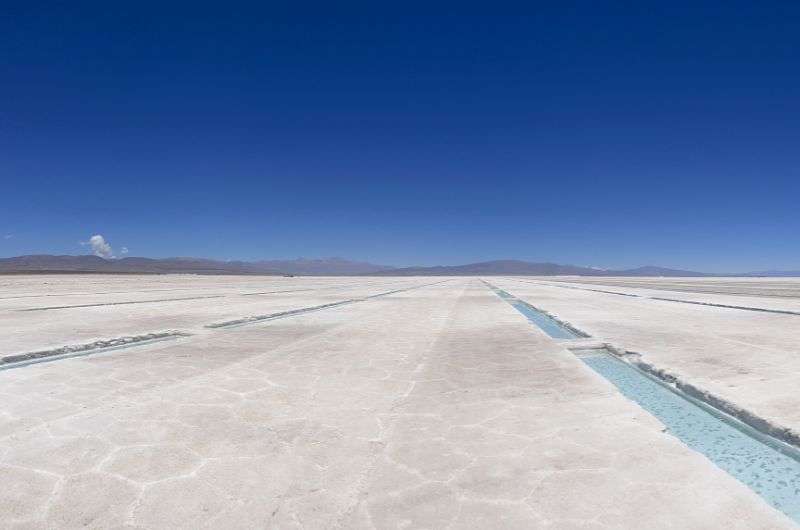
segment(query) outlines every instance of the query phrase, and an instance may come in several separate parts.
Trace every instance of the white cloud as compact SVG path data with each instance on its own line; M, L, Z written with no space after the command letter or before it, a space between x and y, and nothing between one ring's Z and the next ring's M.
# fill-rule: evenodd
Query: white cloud
M121 254L127 254L129 252L127 247L122 247L120 251Z
M109 243L107 243L103 236L98 234L91 236L87 242L81 242L81 245L87 245L91 246L93 254L99 257L105 258L107 259L114 258L113 250Z

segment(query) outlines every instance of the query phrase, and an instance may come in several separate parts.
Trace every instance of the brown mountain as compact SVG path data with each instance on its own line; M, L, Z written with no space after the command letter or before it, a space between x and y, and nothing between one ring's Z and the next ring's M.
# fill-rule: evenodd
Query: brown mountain
M90 255L75 256L67 255L30 255L0 259L0 273L152 273L156 274L175 273L216 274L305 275L356 275L390 269L369 263L349 261L340 258L283 260L250 262L238 261L222 261L198 258L181 257L158 259L135 257L128 257L120 259L106 259Z
M158 259L134 257L111 260L89 255L30 255L0 259L0 274L43 273L149 273L157 274L178 273L205 274L295 275L302 276L318 275L325 276L348 275L413 276L533 275L538 276L572 275L581 276L654 276L677 277L732 276L799 276L800 272L770 272L723 274L706 273L651 266L619 270L608 270L551 263L537 263L518 260L499 260L452 266L414 267L396 268L336 258L312 259L246 261L222 261L198 258L182 257Z

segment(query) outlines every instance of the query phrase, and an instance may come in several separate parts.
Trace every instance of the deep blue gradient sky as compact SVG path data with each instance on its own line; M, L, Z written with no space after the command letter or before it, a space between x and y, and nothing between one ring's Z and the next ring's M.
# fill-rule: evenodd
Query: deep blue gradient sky
M396 265L461 263L506 257L615 268L648 264L717 271L800 269L800 3L736 2L527 4L523 7L500 4L326 3L209 4L82 2L2 8L0 36L0 257L31 253L87 253L77 242L101 233L116 250L126 246L132 255L245 259L338 256Z

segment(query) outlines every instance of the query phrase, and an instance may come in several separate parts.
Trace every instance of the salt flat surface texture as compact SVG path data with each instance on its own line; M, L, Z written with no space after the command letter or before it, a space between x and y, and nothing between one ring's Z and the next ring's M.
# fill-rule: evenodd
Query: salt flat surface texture
M793 524L743 485L664 431L663 426L476 279L467 278L318 278L30 276L0 278L2 355L170 328L192 334L183 338L0 371L0 527L7 528L670 528L792 528ZM495 282L517 296L530 296L540 306L574 319L591 333L609 332L610 318L588 302L601 294L505 280ZM216 322L342 301L357 300L350 304L232 328L205 328ZM686 311L719 326L721 309L674 304L670 310ZM717 366L704 374L710 384L727 373ZM675 337L656 329L653 344ZM736 381L743 387L757 384L745 378ZM158 302L158 298L195 298Z

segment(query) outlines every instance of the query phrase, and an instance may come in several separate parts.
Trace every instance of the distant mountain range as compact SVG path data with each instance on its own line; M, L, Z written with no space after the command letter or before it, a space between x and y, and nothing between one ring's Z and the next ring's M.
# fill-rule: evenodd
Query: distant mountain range
M183 257L156 259L136 257L129 257L118 259L106 259L91 255L74 256L66 255L30 255L8 258L0 258L0 273L149 273L162 274L173 273L263 275L358 275L390 270L392 268L338 258L282 260L248 262L240 261L222 261L198 258L189 258Z
M334 257L323 259L307 259L301 258L293 260L265 260L254 262L256 266L279 271L284 274L303 275L359 275L394 270L394 267L378 265L364 262L351 261Z
M379 275L446 275L525 275L548 276L564 275L593 276L665 276L680 277L711 276L711 274L649 266L632 269L620 270L611 270L551 263L538 263L515 260L498 260L477 263L453 266L417 267L401 268L388 271L377 271L370 274Z
M128 257L120 259L106 259L91 255L74 256L70 255L29 255L9 258L0 258L0 274L45 273L97 273L210 274L328 276L347 275L398 276L446 276L515 275L553 276L560 275L595 276L632 276L695 277L725 276L784 277L800 276L800 271L774 271L727 274L707 273L650 266L619 270L609 270L551 263L538 263L515 260L499 260L453 266L411 267L398 268L336 258L312 259L246 261L222 261L198 258L179 257L158 259L135 257Z

